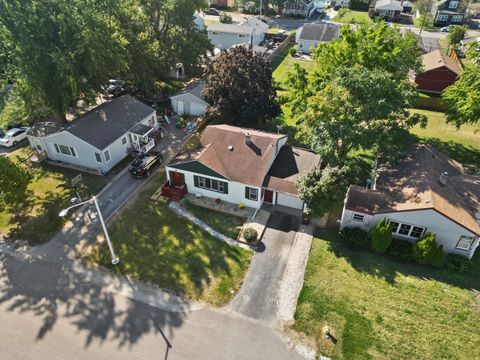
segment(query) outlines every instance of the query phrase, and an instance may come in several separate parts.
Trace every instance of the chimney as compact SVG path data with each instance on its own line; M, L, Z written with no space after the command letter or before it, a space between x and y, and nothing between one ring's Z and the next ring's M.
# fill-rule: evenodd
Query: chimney
M245 144L250 145L252 141L251 140L251 134L248 132L246 132L245 135Z
M448 172L443 172L440 176L438 181L439 181L440 184L444 186L447 184L448 176Z

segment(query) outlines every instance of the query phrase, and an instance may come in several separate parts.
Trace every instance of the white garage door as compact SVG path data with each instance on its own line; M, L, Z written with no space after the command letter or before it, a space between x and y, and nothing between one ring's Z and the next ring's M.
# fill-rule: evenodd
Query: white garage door
M280 193L277 193L277 198L276 203L279 205L285 206L297 209L303 210L303 201L297 197Z

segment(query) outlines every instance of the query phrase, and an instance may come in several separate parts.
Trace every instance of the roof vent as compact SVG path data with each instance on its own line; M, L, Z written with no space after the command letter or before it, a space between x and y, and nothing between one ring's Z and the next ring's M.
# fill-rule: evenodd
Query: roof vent
M231 145L229 145L228 148L229 151L233 151L233 146Z
M249 145L249 143L250 145L252 141L251 140L251 134L248 132L246 132L245 135L245 144Z
M444 172L440 175L439 179L439 183L444 186L447 184L448 176L448 172Z

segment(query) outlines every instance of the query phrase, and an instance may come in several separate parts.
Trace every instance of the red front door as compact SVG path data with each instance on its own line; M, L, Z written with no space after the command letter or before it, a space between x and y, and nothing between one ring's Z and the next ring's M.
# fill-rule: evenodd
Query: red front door
M174 187L179 187L184 185L184 176L182 173L176 172L171 172L171 180L173 184Z
M264 195L264 202L271 203L273 203L273 191L269 190L265 190Z

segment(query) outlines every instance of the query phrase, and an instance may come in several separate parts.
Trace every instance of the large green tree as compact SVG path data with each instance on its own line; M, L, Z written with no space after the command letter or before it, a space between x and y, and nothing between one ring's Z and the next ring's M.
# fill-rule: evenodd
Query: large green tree
M9 158L5 156L0 156L0 209L7 207L14 208L20 208L26 201L28 193L28 187L31 177L31 175L21 167L15 163Z
M24 79L29 88L29 92L42 100L55 115L62 119L66 111L80 99L91 100L112 75L127 70L126 53L123 44L124 40L119 30L121 25L113 16L114 10L119 4L119 0L91 0L87 1L79 0L0 0L0 23L9 43L13 45L15 61L17 68L17 76Z
M230 123L239 126L254 126L278 115L280 111L272 78L272 70L269 62L261 55L243 46L237 46L223 52L212 62L208 66L205 72L206 83L202 94L211 106L206 115L210 120Z
M456 82L445 90L442 97L447 106L447 121L459 127L462 125L470 123L471 124L480 122L480 65L475 65L473 64L465 68L465 69Z

